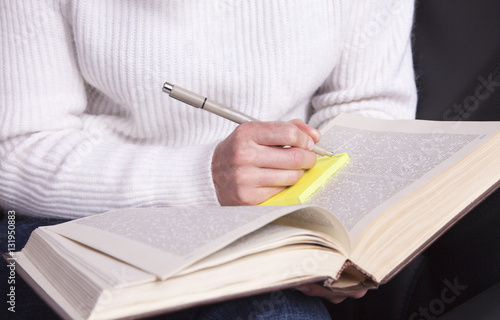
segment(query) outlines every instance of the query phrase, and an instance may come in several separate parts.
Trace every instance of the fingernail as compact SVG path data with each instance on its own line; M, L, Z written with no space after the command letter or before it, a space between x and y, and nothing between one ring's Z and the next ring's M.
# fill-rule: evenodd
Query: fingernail
M314 141L310 139L308 143L308 150L312 151L313 150L315 145Z

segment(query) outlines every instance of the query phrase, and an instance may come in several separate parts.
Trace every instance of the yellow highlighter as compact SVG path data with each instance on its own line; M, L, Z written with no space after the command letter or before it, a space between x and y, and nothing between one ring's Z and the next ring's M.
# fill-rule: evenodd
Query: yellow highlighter
M266 206L277 206L301 204L307 199L321 186L336 172L350 159L347 153L342 153L332 157L326 156L318 158L314 167L306 171L297 183L287 188L259 205Z

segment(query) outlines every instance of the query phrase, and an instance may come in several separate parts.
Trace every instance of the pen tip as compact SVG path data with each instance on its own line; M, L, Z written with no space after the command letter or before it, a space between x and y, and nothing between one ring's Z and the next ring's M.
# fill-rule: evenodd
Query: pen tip
M321 156L328 156L332 157L332 156L336 157L335 153L316 144L313 149L312 151Z

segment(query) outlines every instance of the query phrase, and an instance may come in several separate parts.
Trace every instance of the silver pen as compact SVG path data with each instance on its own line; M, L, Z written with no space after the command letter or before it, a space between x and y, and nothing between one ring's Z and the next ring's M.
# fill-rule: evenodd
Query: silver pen
M208 111L239 124L252 121L259 121L259 120L233 109L232 109L214 101L200 95L178 86L175 86L165 81L162 90L171 97L194 107ZM312 151L321 156L334 156L334 153L316 144Z

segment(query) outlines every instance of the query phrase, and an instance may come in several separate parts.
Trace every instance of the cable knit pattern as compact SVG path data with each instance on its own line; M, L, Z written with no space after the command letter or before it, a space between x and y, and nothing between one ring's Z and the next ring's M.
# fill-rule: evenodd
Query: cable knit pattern
M126 1L120 0L25 0L0 2L0 206L23 214L66 217L79 217L127 206L218 205L211 174L211 159L216 145L236 128L233 123L175 101L161 91L162 83L168 81L204 95L262 120L287 120L300 117L318 128L343 111L384 118L413 118L415 113L416 95L410 47L413 1L333 0L289 1L171 0Z

